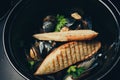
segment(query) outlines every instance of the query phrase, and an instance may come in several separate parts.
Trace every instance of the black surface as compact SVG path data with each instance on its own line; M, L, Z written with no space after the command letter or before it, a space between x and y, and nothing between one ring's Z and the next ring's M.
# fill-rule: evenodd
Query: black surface
M5 17L1 22L0 20L0 80L24 80L12 67L9 63L9 62L6 56L5 55L2 45L2 35L3 25L5 21ZM110 73L106 76L101 80L120 80L120 75L119 77L120 73L120 60L117 65L117 67L116 65L112 71L110 71ZM111 0L115 2L113 3L118 7L116 8L120 8L119 5L120 7L120 1L118 0ZM3 15L2 13L1 17ZM1 10L1 6L0 8Z
M0 0L0 22L9 12L11 8L12 10L12 7L20 0Z
M9 9L11 4L11 0L2 0L2 3L0 0L0 19ZM6 7L6 5L7 5L7 6Z

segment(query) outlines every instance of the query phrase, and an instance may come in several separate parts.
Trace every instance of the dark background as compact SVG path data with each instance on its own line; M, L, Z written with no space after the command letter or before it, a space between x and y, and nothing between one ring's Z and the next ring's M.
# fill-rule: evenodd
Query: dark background
M0 80L24 80L11 66L9 63L9 62L6 57L4 53L4 51L2 45L2 36L3 24L4 26L5 19L10 9L15 5L17 1L20 1L18 0L0 0ZM120 60L117 65L111 70L113 71L109 71L111 72L101 80L120 80ZM120 1L118 0L111 0L115 5L118 9L120 12ZM120 16L120 15L118 16L119 18Z

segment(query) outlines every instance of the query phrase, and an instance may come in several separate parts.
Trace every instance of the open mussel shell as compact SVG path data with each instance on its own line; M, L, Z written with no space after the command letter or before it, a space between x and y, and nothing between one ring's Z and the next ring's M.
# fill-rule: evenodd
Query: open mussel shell
M72 26L74 24L75 20L75 19L70 18L66 18L67 22L67 23L64 25L69 27Z
M39 61L40 57L39 50L35 47L33 46L30 50L30 57L34 60L35 60Z
M51 49L55 46L55 42L49 41L35 41L34 46L33 44L29 51L29 54L26 55L30 57L29 58L30 58L35 61L39 61L44 58L49 54L50 50L53 50ZM28 60L29 60L30 59L28 59Z
M49 54L52 49L54 49L54 47L56 44L56 42L52 41L39 41L39 47L38 45L39 50L39 54L44 58Z

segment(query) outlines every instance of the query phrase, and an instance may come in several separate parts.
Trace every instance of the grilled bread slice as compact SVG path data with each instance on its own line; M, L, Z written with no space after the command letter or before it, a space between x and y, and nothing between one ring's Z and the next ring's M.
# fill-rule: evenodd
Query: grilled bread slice
M45 59L34 74L37 75L42 75L47 74L54 73L58 71L62 70L68 67L73 64L77 63L77 62L85 60L90 57L94 54L100 49L101 45L101 43L96 41L83 41L77 42L73 41L75 42L69 42L65 44L62 45L51 52Z
M98 35L98 33L94 31L90 30L69 30L71 31L59 32L54 32L48 33L34 34L33 37L38 39L41 40L48 40L61 41L67 41L80 40L90 40Z

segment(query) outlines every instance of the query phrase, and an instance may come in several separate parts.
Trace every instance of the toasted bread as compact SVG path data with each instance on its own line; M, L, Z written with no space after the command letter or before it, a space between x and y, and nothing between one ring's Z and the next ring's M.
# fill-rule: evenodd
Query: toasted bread
M97 52L100 48L101 47L101 43L96 41L81 41L77 42L75 41L73 42L69 42L65 44L62 45L54 50L46 57L42 63L38 68L36 72L33 74L38 75L42 75L47 74L54 73L58 71L62 70L70 66L71 65L76 63L87 59Z
M69 30L71 31L59 32L55 32L47 33L35 34L32 36L40 40L48 40L61 41L67 41L80 40L90 40L98 35L98 33L94 31L90 30Z

